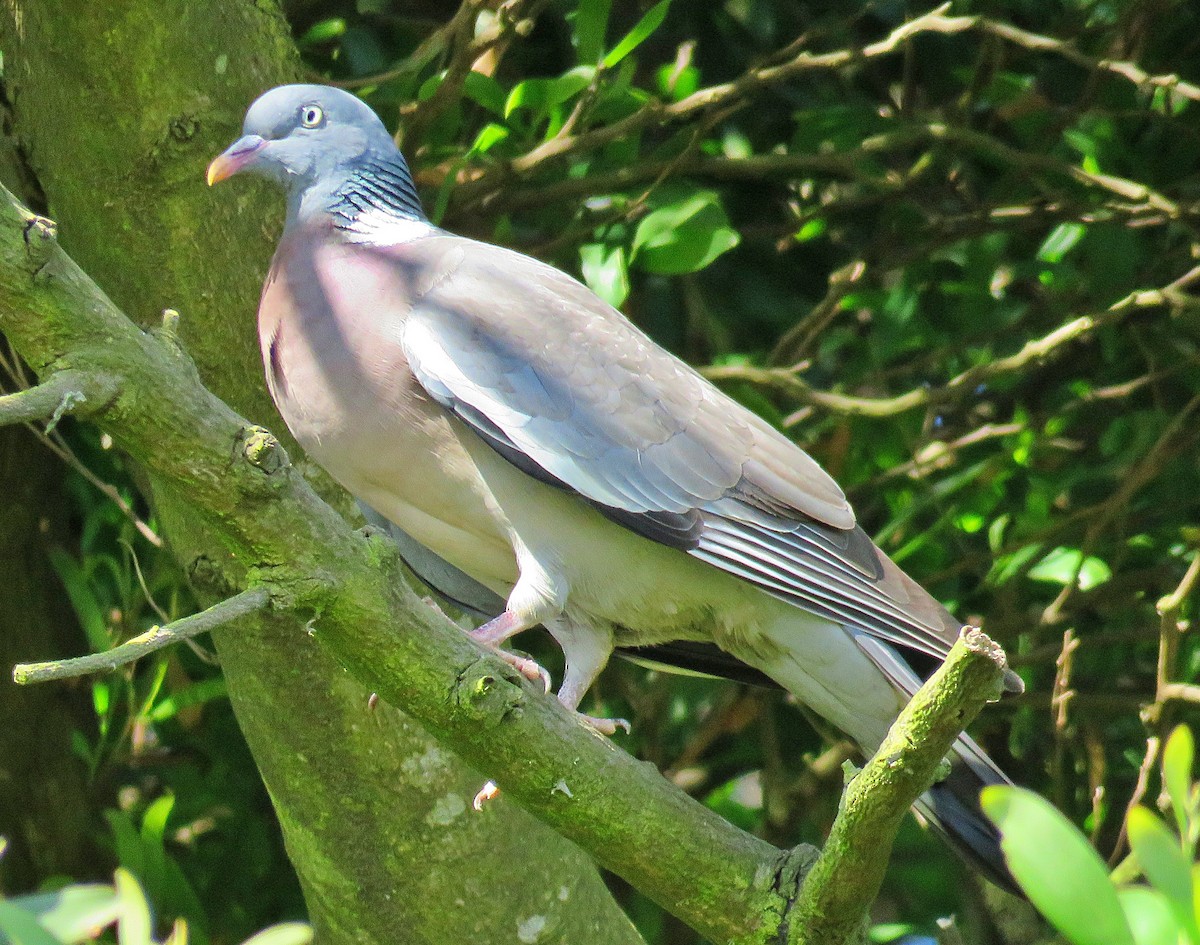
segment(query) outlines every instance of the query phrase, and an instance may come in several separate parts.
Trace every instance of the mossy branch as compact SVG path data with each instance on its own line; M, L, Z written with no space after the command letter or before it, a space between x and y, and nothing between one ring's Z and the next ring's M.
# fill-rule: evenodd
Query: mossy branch
M943 761L957 737L987 703L1000 697L1005 662L1003 651L977 628L967 628L945 661L903 710L878 751L847 787L838 814L821 854L805 880L793 912L790 945L841 945L858 941L867 910L877 896L899 825L908 808L933 783Z
M0 191L0 327L35 370L45 374L74 367L121 379L113 400L95 417L119 446L203 513L232 555L248 566L255 588L226 602L237 609L261 607L268 591L276 613L292 613L358 680L423 723L432 733L494 780L514 800L713 941L758 945L785 940L836 943L838 938L808 930L829 928L828 909L852 910L855 924L877 889L896 826L959 730L993 690L999 670L965 642L901 718L882 755L855 780L829 847L793 908L799 872L810 856L806 848L785 852L742 832L586 727L474 644L448 619L423 603L407 584L395 548L382 536L357 533L309 487L271 435L247 423L205 388L170 340L138 330L53 243L53 230ZM855 877L848 890L833 889L848 872Z
M0 426L39 421L45 421L51 429L64 416L70 414L84 415L102 408L117 394L118 381L109 375L73 370L52 373L45 381L33 387L0 396Z
M297 634L307 628L360 682L408 713L535 815L714 941L764 942L776 927L785 902L772 886L779 850L741 831L588 728L469 640L448 618L426 605L408 585L393 544L383 536L358 533L313 491L270 435L246 422L200 384L196 374L169 342L132 324L53 242L53 233L5 192L0 192L0 328L37 373L74 366L121 377L120 392L95 420L160 483L175 490L203 513L230 553L249 567L252 582L270 589L275 611L294 614Z
M18 684L29 684L75 677L88 674L108 671L126 665L162 648L216 629L265 608L270 602L269 592L260 586L246 590L201 612L170 623L165 626L157 626L107 651L70 659L18 664L13 668L13 679Z

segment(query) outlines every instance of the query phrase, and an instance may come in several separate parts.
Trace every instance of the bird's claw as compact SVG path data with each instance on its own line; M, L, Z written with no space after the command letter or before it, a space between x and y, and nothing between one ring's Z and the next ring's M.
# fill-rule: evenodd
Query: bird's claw
M552 682L549 672L534 660L505 650L496 650L497 655L505 662L512 667L525 678L535 682L540 680L544 687L544 692L548 694L551 690Z
M595 717L576 712L577 716L582 722L601 734L610 737L615 735L618 729L623 730L626 735L631 734L631 726L627 719L619 718L614 719Z

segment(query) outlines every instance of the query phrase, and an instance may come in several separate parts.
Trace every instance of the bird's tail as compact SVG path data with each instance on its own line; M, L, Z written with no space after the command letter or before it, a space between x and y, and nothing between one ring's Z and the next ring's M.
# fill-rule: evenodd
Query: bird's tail
M1000 833L983 812L980 803L980 794L984 787L1012 783L996 764L970 737L964 734L957 739L952 749L949 775L920 797L914 807L955 852L999 886L1016 895L1022 895L1008 868L1000 846ZM852 630L852 635L863 651L907 698L912 698L922 681L895 649L876 638Z
M1016 895L1022 895L1008 868L1000 846L1000 835L995 826L983 814L980 804L980 792L988 785L1007 785L1012 783L987 755L965 734L954 745L950 774L919 798L914 807L955 852L1000 887Z

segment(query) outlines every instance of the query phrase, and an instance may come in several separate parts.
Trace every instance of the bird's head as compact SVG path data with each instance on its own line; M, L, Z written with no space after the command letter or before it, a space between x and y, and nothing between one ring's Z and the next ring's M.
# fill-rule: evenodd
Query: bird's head
M359 98L342 90L326 86L297 84L277 87L263 94L248 109L240 138L211 162L206 173L209 186L246 170L277 180L294 198L317 183L335 181L371 159L404 164L392 139L378 116Z

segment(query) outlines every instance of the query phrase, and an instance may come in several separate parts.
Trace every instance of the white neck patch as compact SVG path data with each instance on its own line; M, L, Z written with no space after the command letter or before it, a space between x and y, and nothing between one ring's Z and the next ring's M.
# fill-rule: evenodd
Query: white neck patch
M380 245L395 245L409 242L429 236L437 232L437 228L427 221L413 219L384 209L370 208L357 215L352 224L343 227L350 242L368 242Z

